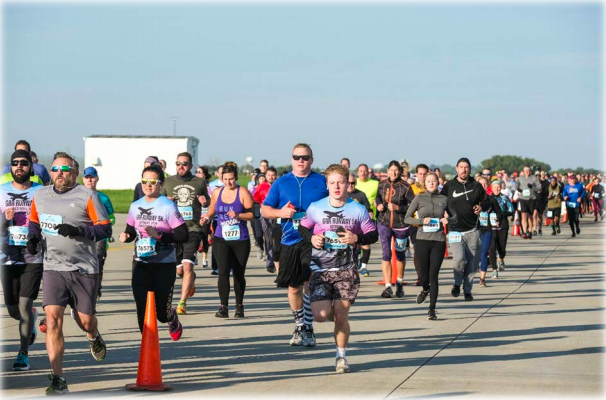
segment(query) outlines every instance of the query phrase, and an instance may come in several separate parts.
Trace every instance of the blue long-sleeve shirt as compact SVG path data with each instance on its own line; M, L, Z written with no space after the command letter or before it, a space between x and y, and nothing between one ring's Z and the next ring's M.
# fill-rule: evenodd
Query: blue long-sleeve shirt
M564 188L563 192L563 196L567 204L572 202L581 203L577 199L582 199L586 196L586 192L584 186L578 182L574 185L567 184ZM566 195L568 197L566 200Z

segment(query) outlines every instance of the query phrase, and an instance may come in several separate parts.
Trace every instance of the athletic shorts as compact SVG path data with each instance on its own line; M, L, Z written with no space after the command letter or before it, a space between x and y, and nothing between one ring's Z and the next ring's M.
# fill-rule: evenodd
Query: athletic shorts
M204 233L196 231L190 231L188 241L184 243L177 243L175 246L176 250L177 268L182 267L183 262L189 262L192 264L196 264L196 259L198 250L200 246L202 239L201 235Z
M293 245L281 245L279 264L279 270L276 282L278 287L298 287L302 285L310 279L311 273L310 265L311 261L312 248L311 244L303 240Z
M402 228L394 229L396 228L389 228L389 227L378 222L377 227L378 233L381 241L382 253L382 261L391 261L392 257L392 236L397 240L403 240L409 238L410 231L410 227ZM396 259L399 261L405 261L405 250L399 251L396 250Z
M2 265L1 278L4 294L4 299L5 305L18 305L20 297L29 298L35 300L37 299L42 278L43 265L40 263L32 264Z
M535 206L535 202L534 198L529 200L520 200L519 202L520 208L520 212L523 213L527 213L531 214L534 212Z
M326 300L348 300L350 304L354 304L360 287L360 277L356 268L350 268L345 270L327 271L317 271L313 272L309 283L310 295L310 302L314 302Z
M544 212L546 208L546 204L544 201L540 200L536 200L535 203L535 210L539 213L537 214L542 215Z
M96 311L96 302L98 290L99 278L99 274L85 274L79 271L59 271L45 270L43 274L43 308L49 305L55 305L63 307L69 305L74 309L81 313L88 315L95 315Z
M561 216L561 207L559 207L552 209L548 209L548 214L551 210L552 214L551 217L548 216L548 218L552 218L559 217Z

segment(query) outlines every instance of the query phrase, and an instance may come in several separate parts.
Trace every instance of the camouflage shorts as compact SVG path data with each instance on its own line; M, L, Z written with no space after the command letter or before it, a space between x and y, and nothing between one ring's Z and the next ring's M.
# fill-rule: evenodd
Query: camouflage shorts
M345 270L329 271L314 271L309 283L310 297L311 302L327 300L347 300L353 305L358 293L360 285L360 277L356 268L350 268Z

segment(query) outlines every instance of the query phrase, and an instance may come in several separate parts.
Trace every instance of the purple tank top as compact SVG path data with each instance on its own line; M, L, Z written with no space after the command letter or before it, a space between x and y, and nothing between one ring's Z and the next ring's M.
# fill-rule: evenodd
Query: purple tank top
M233 203L227 204L222 200L222 195L224 187L220 190L215 206L215 210L217 218L217 226L214 235L227 241L236 240L247 240L250 238L246 221L242 221L236 218L231 218L227 216L227 213L232 210L238 214L244 212L244 207L239 197L240 189L239 185L237 189L236 197Z

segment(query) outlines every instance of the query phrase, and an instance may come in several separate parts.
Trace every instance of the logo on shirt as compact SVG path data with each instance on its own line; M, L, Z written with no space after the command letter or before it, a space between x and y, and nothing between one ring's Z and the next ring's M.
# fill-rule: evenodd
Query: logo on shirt
M153 207L148 209L145 209L141 207L138 207L138 208L140 212L140 216L146 215L144 216L150 216L152 215L151 210L153 210Z
M31 207L32 200L27 198L27 193L20 194L12 193L6 193L11 198L6 200L5 205L7 207L15 207L17 211L23 211L22 208L25 209Z
M7 194L12 198L10 199L14 201L18 200L22 200L24 201L28 200L27 197L27 193L22 194L8 193Z
M466 192L457 193L456 190L453 193L453 197L456 198L461 196L467 193L468 193L472 192L472 190L464 191Z
M355 224L356 219L352 218L345 218L343 215L343 211L333 212L324 210L326 211L322 211L326 214L326 217L321 220L324 225L351 225Z

